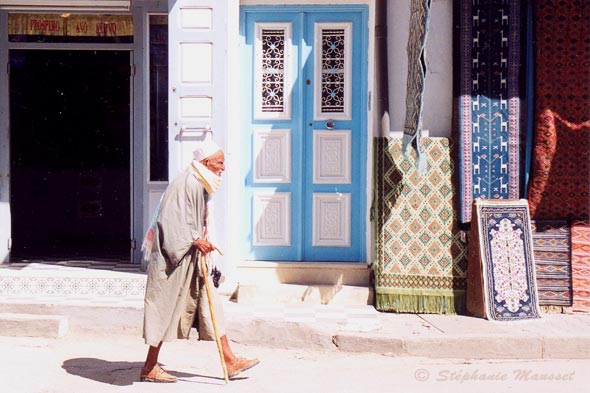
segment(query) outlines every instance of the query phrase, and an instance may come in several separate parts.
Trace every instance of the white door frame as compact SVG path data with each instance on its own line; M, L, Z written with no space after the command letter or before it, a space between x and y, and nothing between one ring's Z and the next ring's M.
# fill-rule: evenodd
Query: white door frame
M130 169L130 262L139 263L137 248L134 253L131 242L136 239L142 239L142 228L141 221L143 217L138 212L137 206L142 203L143 187L136 187L142 183L137 181L138 174L143 172L142 164L143 160L135 159L136 154L141 154L142 149L138 149L137 142L143 138L141 124L143 110L142 105L135 105L136 102L141 102L142 92L141 84L135 84L135 76L131 69L138 69L134 65L143 53L137 53L136 49L141 47L144 34L137 35L142 25L135 26L134 37L134 43L129 44L63 43L8 43L8 12L3 10L0 13L0 64L8 64L9 56L9 51L14 49L25 50L109 50L126 51L130 53L130 127L129 131L130 153L129 161ZM0 263L10 261L11 231L10 194L10 159L9 76L8 72L0 72L0 112L6 115L0 117ZM134 20L141 19L134 15ZM140 125L136 124L139 119Z
M10 167L10 162L9 122L8 115L9 103L8 72L0 72L0 113L6 114L0 117L0 263L8 261L10 256L11 227L10 204L10 179L9 175ZM5 60L4 62L0 61L0 64L7 64L8 58L8 17L6 12L0 12L0 60Z

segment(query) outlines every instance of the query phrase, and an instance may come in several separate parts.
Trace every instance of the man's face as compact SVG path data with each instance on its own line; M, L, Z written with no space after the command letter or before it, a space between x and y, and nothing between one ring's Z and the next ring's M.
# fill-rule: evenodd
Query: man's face
M225 169L224 161L225 159L223 151L219 149L219 151L212 155L206 158L201 161L205 167L206 167L212 172L219 176Z

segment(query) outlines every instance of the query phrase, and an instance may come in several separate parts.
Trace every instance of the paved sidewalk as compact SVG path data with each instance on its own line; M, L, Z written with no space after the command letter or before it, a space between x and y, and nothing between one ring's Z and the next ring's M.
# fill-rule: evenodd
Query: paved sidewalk
M232 340L242 344L291 349L312 349L357 352L368 352L399 356L413 356L435 358L501 359L590 359L590 315L567 315L547 314L540 320L517 322L496 322L465 316L421 315L380 313L370 306L315 306L269 305L246 306L226 301L224 306L227 322L228 335ZM142 307L107 307L20 303L2 301L0 305L0 319L7 314L59 315L67 317L69 334L102 334L141 335L143 312ZM21 335L22 329L12 333L2 328L3 335Z
M427 315L382 313L369 306L289 304L245 305L225 299L224 306L229 337L238 343L278 348L297 349L301 348L435 358L496 359L590 359L590 314L544 314L542 319L516 322L495 322L467 316ZM133 272L87 269L83 267L39 266L29 264L0 269L0 334L5 336L44 335L54 328L56 338L61 334L111 334L140 336L143 318L143 293L145 289L145 275ZM31 320L31 316L43 321L35 325Z
M412 356L436 358L497 359L590 359L590 314L545 314L542 319L513 322L496 322L468 316L448 315L428 315L379 313L372 307L345 306L340 312L339 307L321 306L299 308L316 317L305 320L290 320L277 311L274 316L256 312L264 306L257 306L252 310L236 304L228 304L229 336L242 343L292 348L302 347L314 347L352 352L369 352L401 356ZM344 313L349 317L343 320L330 319L329 317ZM283 314L294 313L294 307L285 307Z
M588 373L590 361L554 359L528 360L475 360L385 356L379 354L299 349L286 350L231 343L236 355L260 358L261 364L225 384L215 344L196 340L175 340L163 346L159 359L163 367L179 379L177 384L156 384L139 382L139 374L148 349L139 336L117 336L105 332L101 335L69 335L60 339L0 337L0 352L7 355L0 357L0 391L8 393L196 393L299 393L418 392L489 393L508 392L531 393L587 393L590 380Z

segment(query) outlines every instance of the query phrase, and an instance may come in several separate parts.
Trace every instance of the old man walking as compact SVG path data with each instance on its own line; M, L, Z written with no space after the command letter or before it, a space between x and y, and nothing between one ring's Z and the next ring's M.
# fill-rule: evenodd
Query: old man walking
M178 338L187 338L195 319L200 340L214 340L215 337L204 284L206 278L213 286L211 277L202 277L199 260L202 254L207 258L208 271L217 272L210 254L216 247L213 240L209 241L208 232L213 218L210 214L209 201L221 183L220 175L225 170L224 153L212 140L206 140L194 151L193 160L187 169L172 182L165 191L143 243L144 256L148 261L148 277L145 298L144 329L143 336L149 347L147 357L140 375L141 381L160 382L176 382L176 377L163 370L158 363L158 356L163 342ZM221 304L216 291L213 287L211 299L214 306L218 332L221 337L221 347L230 378L258 364L258 360L236 357L229 346L226 334Z

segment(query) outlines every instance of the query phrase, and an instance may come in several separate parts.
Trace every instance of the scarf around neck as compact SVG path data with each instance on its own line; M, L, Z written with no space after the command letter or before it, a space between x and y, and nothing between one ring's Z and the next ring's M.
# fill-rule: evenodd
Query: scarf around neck
M194 175L201 183L204 187L208 195L206 196L205 219L203 231L203 237L208 240L213 228L213 223L211 219L213 207L211 201L213 195L221 185L221 177L214 173L198 161L193 160L191 164L191 168ZM213 280L215 287L219 287L219 282L223 282L222 268L220 266L219 267L210 253L205 256L207 266L207 270L213 278ZM199 271L199 276L202 276L203 272Z
M221 185L221 177L217 175L210 170L201 163L197 161L193 160L191 164L191 168L195 176L203 185L210 196L214 194Z

